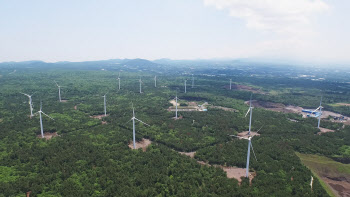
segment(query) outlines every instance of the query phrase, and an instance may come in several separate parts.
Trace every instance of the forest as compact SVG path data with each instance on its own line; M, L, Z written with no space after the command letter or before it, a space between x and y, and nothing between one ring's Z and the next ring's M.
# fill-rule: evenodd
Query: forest
M315 81L309 79L288 77L280 72L257 68L254 76L254 69L236 72L238 68L230 70L213 69L205 66L173 73L169 72L170 68L139 60L112 65L110 61L55 64L32 62L0 65L0 196L25 196L29 191L31 196L329 196L316 177L311 188L310 184L311 171L303 165L296 153L315 154L322 155L343 163L350 163L350 126L325 120L321 121L322 127L337 131L318 135L317 120L313 118L303 118L298 114L275 112L259 108L253 108L252 131L259 131L259 135L252 138L256 159L251 155L250 172L257 174L251 181L244 177L241 182L232 178L228 178L223 170L213 165L230 166L242 168L246 167L247 141L230 136L248 130L249 118L244 116L249 106L244 103L252 96L254 100L273 102L310 108L316 108L322 95L325 109L350 116L350 107L333 105L337 103L350 103L350 84L340 80L336 83L332 76L329 80ZM180 119L174 120L174 112L167 110L172 104L168 102L177 95L182 102L209 102L208 111L179 111ZM42 102L42 110L55 120L43 116L44 131L59 135L48 140L40 138L39 116L30 117L28 97L20 93L33 94L34 113L38 111ZM132 150L128 146L132 139L132 105L135 109L136 117L151 126L136 123L136 140L149 139L152 143L145 152L140 149ZM253 92L244 90L227 88L230 78L233 83L252 87L262 92ZM103 95L106 95L107 111L108 115L99 119L91 117L104 114ZM55 81L61 86L62 103L58 99L58 91ZM193 159L178 152L196 152ZM227 111L210 106L219 106L236 110ZM139 78L142 79L142 94L139 93ZM188 80L186 94L184 90L184 82ZM157 76L157 87L154 86L154 76ZM196 161L203 161L210 165L202 165ZM118 88L118 77L120 77L121 89ZM191 86L193 73L194 87Z

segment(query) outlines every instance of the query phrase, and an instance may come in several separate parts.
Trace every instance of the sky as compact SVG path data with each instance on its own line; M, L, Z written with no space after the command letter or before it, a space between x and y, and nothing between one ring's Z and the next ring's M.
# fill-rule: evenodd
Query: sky
M126 58L141 58L153 60L163 58L177 59L248 58L278 60L288 60L319 63L350 63L350 21L350 0L171 0L33 0L0 0L0 62L10 61L42 60L47 62L66 61L83 61Z

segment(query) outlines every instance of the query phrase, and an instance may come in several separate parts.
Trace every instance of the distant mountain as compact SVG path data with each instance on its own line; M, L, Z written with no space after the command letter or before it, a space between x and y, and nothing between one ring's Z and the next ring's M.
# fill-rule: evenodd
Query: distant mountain
M134 59L128 60L130 59L126 59L120 64L122 64L133 67L135 66L136 67L143 67L143 68L147 67L149 68L159 66L159 64L152 62L148 60L142 59Z

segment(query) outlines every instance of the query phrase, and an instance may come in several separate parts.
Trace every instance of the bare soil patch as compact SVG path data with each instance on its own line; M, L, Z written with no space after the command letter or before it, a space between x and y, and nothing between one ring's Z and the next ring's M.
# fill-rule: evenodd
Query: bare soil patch
M102 125L107 124L107 121L101 121L101 123Z
M227 178L233 178L237 180L238 180L239 184L242 182L242 177L245 177L246 173L246 169L245 168L231 167L219 165L211 165L203 161L198 161L196 162L202 165L211 166L212 166L220 168L227 173ZM252 179L256 176L256 172L251 172L249 174L249 178L251 184Z
M68 100L61 100L61 102L65 102L64 103L68 102Z
M262 108L273 111L277 112L290 113L294 113L301 114L303 109L302 107L294 106L290 105L286 106L285 105L281 103L277 103L261 101L252 100L252 106L260 108ZM245 104L249 105L250 101L246 101Z
M256 132L251 131L250 134L251 135L248 135L249 131L243 131L245 132L241 132L237 134L238 138L241 139L248 139L249 137L260 136L260 134Z
M224 107L220 106L210 106L210 108L219 109L226 111L235 112L240 112L238 110L231 108Z
M335 132L334 130L333 130L320 127L319 130L320 128L320 132L316 133L319 135L324 134L322 133Z
M44 137L46 140L50 140L51 138L59 136L57 133L58 132L49 133L51 132L44 132ZM40 134L36 136L39 138L41 138L41 134Z
M205 103L201 105L198 105L197 102L187 102L187 105L189 106L180 106L179 102L178 104L177 111L203 111L205 110L207 105L209 104L207 103ZM168 101L174 106L170 106L168 109L168 111L176 111L176 102L174 100L170 100L172 101Z
M140 141L135 143L136 149L142 148L143 152L145 152L147 148L152 142L151 140L144 138ZM133 141L131 141L128 146L131 149L133 149Z
M108 116L110 115L108 114L105 116L104 114L102 115L98 115L90 116L91 118L102 119L104 117Z
M345 164L338 162L326 157L317 155L310 155L306 154L296 153L297 155L306 166L311 169L313 173L318 175L318 176L327 186L328 190L332 190L330 191L337 196L346 196L350 197L350 177L349 170L350 164Z
M180 154L188 156L191 158L194 158L196 151L192 152L179 152Z
M176 101L175 100L171 100L169 101L175 108L176 104ZM180 106L180 103L178 101L177 106Z
M336 103L337 105L346 106L350 106L350 104L348 103Z
M183 116L178 116L178 118L175 117L171 118L175 120L182 119L183 119Z
M232 89L241 90L248 91L253 93L262 94L267 94L267 92L265 92L258 88L256 88L249 86L236 84L232 84ZM230 89L230 85L227 85L223 87L226 89Z
M345 197L350 197L350 182L346 181L342 181L331 179L333 178L322 177L322 178L327 184L331 186L331 188L338 196Z
M306 113L302 112L303 108L298 106L294 106L290 105L286 106L285 105L280 103L276 103L260 101L252 100L252 103L253 107L263 108L267 110L278 112L287 113L294 113L303 115L304 118L307 118L308 113ZM334 117L342 117L342 115L338 113L333 112L324 110L325 111L322 111L321 119L328 119L329 116ZM350 125L350 118L345 116L344 115L344 120L332 120L332 122L342 123L348 125ZM249 105L249 101L246 101L245 104Z
M74 110L77 110L77 105L75 105L74 108Z

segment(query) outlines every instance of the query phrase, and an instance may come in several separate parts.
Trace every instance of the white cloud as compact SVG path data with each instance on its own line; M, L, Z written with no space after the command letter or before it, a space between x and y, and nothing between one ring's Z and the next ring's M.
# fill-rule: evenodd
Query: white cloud
M328 10L329 6L321 0L203 0L206 6L214 6L218 9L222 10L227 9L229 12L230 16L239 18L245 21L247 27L270 32L283 33L300 33L309 31L307 27L310 23L310 18L314 15Z

